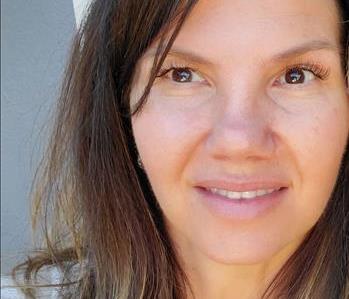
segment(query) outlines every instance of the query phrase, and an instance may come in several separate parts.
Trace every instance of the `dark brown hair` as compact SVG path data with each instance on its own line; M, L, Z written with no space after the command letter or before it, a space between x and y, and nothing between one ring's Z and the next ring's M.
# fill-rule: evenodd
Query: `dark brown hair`
M62 271L60 287L62 298L161 298L185 298L190 287L187 279L177 260L170 238L166 232L161 211L145 174L137 163L137 153L131 129L131 114L139 112L165 57L184 21L197 1L193 0L158 0L154 1L126 0L99 0L93 2L85 19L74 40L59 99L55 123L50 144L37 174L33 195L33 226L41 243L27 260L13 269L13 275L29 297L35 297L36 275L47 266L54 266ZM349 160L347 147L337 182L325 212L298 249L287 262L266 291L265 298L312 298L316 299L345 298L349 297L349 242ZM136 65L143 53L157 38L160 42L159 51L156 57L149 83L136 111L130 111L129 102L130 88ZM347 0L337 1L341 17L343 60L343 71L347 74L348 48L348 27L349 9Z

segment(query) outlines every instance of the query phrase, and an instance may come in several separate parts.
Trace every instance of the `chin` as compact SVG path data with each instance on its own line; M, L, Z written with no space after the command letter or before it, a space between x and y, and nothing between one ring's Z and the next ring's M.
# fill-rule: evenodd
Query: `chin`
M278 259L285 260L292 255L292 253L296 250L303 238L299 239L295 239L291 242L277 238L268 238L255 236L251 238L245 238L230 240L224 237L224 241L219 242L217 239L214 241L206 239L202 244L198 245L202 254L203 254L211 260L217 263L229 265L250 265L262 263L272 259Z
M231 265L250 265L262 263L270 259L276 255L277 250L274 251L269 248L264 248L256 247L249 250L244 250L244 252L235 250L225 251L227 250L216 252L218 251L208 251L206 254L209 259L215 262L220 264Z

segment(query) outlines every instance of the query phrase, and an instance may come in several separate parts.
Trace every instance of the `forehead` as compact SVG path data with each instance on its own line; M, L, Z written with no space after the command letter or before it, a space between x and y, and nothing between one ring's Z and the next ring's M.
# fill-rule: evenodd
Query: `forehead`
M299 44L304 44L310 40L324 40L340 48L340 19L335 0L247 0L200 0L195 7L184 24L173 45L174 48L179 47L189 51L201 53L215 63L232 60L240 61L242 57L263 57L268 55L272 52L276 53Z

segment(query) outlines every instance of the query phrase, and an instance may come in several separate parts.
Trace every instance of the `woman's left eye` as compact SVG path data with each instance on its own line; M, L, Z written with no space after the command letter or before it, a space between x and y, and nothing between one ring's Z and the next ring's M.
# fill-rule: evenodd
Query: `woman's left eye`
M177 83L184 83L201 82L205 80L194 70L190 68L186 67L182 67L178 68L174 67L164 71L159 77L163 76Z
M293 67L295 68L288 69L277 81L278 84L283 85L299 85L306 84L312 81L318 77L320 77L312 71L298 67Z

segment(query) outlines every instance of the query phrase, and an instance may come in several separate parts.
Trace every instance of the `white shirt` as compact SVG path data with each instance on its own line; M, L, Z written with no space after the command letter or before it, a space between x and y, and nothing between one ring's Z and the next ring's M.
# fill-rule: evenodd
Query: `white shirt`
M25 299L25 297L21 291L16 285L13 280L11 276L1 276L1 299ZM48 299L56 299L59 297L57 292L58 288L50 287L44 288L37 288L37 298ZM45 272L45 278L42 279L44 281L41 283L59 283L59 278L60 276L57 270L52 269ZM40 279L42 275L41 273Z

